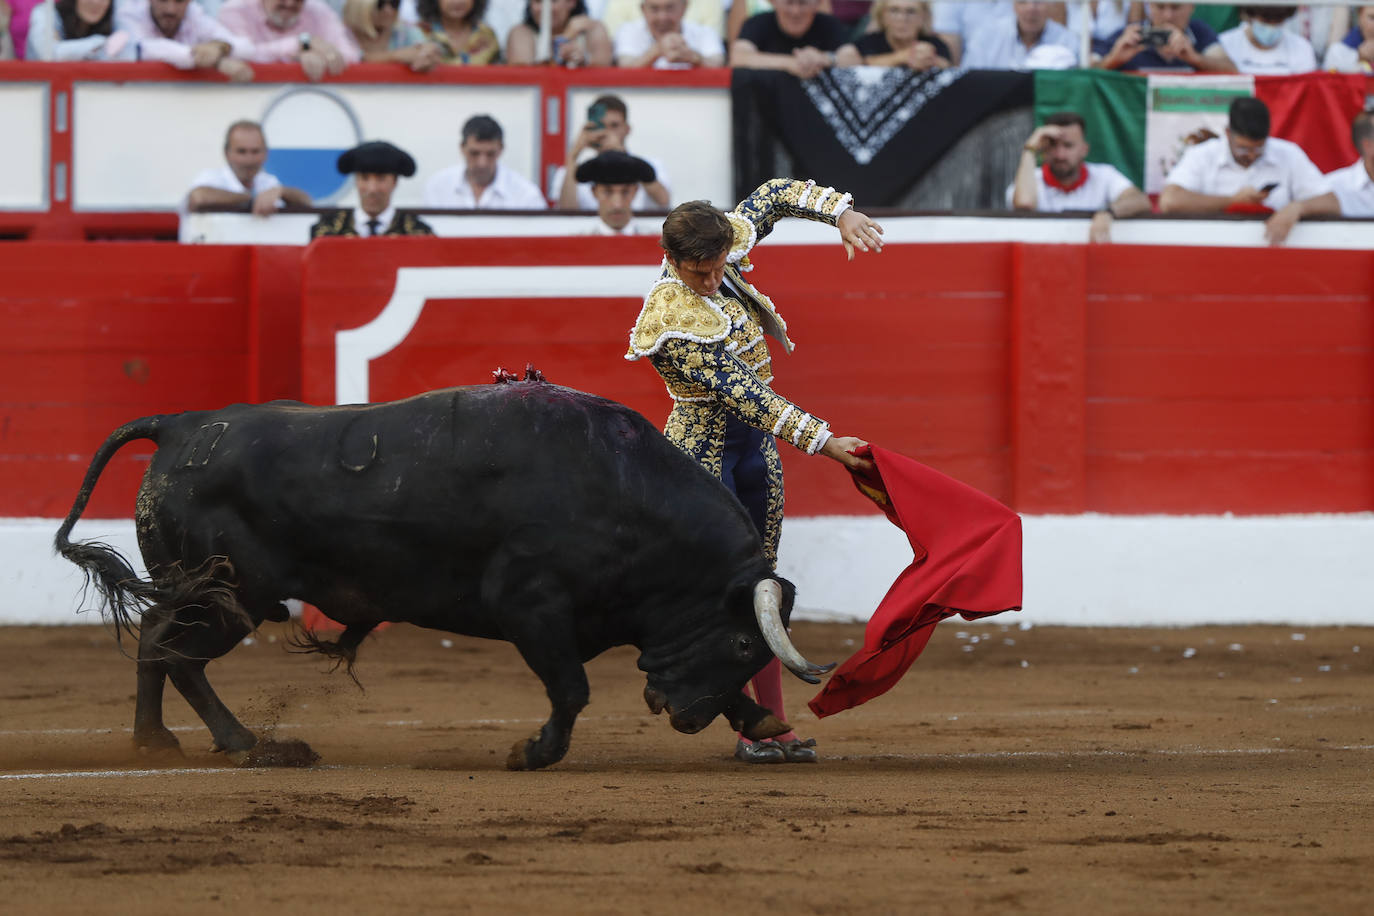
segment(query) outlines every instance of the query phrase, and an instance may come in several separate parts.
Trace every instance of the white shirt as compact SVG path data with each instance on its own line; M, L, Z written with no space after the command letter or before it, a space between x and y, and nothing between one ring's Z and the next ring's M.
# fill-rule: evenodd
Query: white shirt
M1339 199L1342 216L1366 218L1374 217L1374 180L1370 176L1362 159L1357 159L1353 164L1326 174L1332 190Z
M1027 61L1031 52L1043 46L1053 45L1068 49L1074 66L1076 64L1079 39L1064 26L1048 19L1039 39L1033 47L1027 48L1019 38L1015 18L994 20L978 30L966 41L961 64L970 69L1030 70Z
M579 182L577 189L577 203L579 209L595 211L599 208L592 190L592 182ZM639 156L654 168L656 179L669 194L671 203L671 189L666 172L660 160L648 156ZM641 185L631 203L631 210L640 210L661 209L657 203L648 196ZM555 172L551 182L551 196L555 201L559 199L567 173L566 166L560 166ZM596 156L596 150L585 150L579 158L579 163Z
M651 234L638 225L633 219L618 231L607 224L598 216L585 234L589 236L614 237L619 236L637 236Z
M369 237L368 222L374 218L368 215L366 211L359 206L354 208L354 228L360 237ZM386 210L374 217L378 222L376 235L381 236L391 224L394 217L396 209L394 205L389 205Z
M1066 191L1045 182L1043 168L1036 168L1035 173L1037 212L1092 211L1105 210L1126 191L1134 187L1131 181L1110 164L1086 162L1083 167L1087 170L1086 180L1076 188ZM1012 207L1015 185L1014 181L1006 190L1006 201L1008 208Z
M1282 75L1310 72L1317 69L1316 56L1310 43L1303 37L1285 29L1278 44L1271 48L1259 48L1251 41L1246 33L1246 27L1242 25L1221 33L1218 37L1219 42L1240 73L1266 75Z
M426 184L423 199L424 207L456 209L547 210L547 202L536 185L498 161L493 183L482 191L480 199L476 198L466 178L466 165L461 163L441 170L433 175Z
M1304 200L1329 192L1329 183L1297 144L1271 136L1267 141L1262 156L1246 169L1234 161L1226 137L1219 137L1195 145L1186 152L1165 179L1165 185L1175 185L1196 193L1220 196L1228 196L1245 186L1260 189L1271 183L1278 183L1262 202L1275 210L1295 200Z
M642 18L623 25L615 35L614 56L618 64L623 58L638 58L647 52L655 42L646 19ZM683 20L681 24L681 34L688 47L704 58L724 57L725 51L724 45L718 33L708 27ZM674 63L661 56L652 63L653 69L691 69L692 65L688 63Z
M240 194L249 193L254 197L261 192L282 185L277 177L261 170L254 176L251 188L246 188L226 163L218 167L206 169L197 174L191 182L190 188L207 187ZM192 241L188 234L187 216L189 215L189 190L187 195L183 197L178 207L179 223L179 241L184 242ZM285 202L279 199L276 204L278 208L285 206Z
M936 32L957 35L965 42L982 27L996 20L1014 20L1014 8L1012 0L938 0L932 4L932 30ZM1091 31L1095 37L1106 38L1126 23L1122 5L1112 0L1099 0L1096 18L1092 20L1092 11L1088 10ZM1081 34L1085 4L1070 1L1067 5L1067 28L1075 35Z
M218 167L203 170L192 181L191 188L206 187L237 193L250 193L253 197L265 190L278 187L281 183L277 177L261 170L254 176L251 188L245 188L227 163ZM278 200L278 205L283 206L282 202Z
M1350 47L1343 42L1335 42L1328 47L1324 56L1322 68L1326 70L1349 73L1371 73L1371 65L1359 57L1358 49Z

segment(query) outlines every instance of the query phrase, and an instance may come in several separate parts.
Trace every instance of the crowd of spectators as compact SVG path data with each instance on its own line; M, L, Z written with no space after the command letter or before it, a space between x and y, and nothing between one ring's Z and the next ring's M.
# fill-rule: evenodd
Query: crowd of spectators
M182 69L212 69L235 81L252 80L254 63L295 63L313 81L362 61L395 63L423 73L445 65L533 64L670 69L724 66L778 70L808 79L831 67L884 66L920 71L956 66L978 69L1100 68L1109 70L1292 74L1317 70L1374 73L1374 6L1198 6L1188 3L1094 0L1090 4L1014 0L413 0L0 0L0 56L57 61L160 61ZM1247 205L1273 211L1272 236L1282 237L1302 216L1372 209L1368 119L1354 137L1363 158L1343 171L1364 181L1339 193L1333 176L1322 176L1296 145L1268 136L1268 113L1252 99L1232 111L1228 133L1191 148L1169 176L1158 206L1164 212L1204 213ZM636 211L670 207L669 184L662 163L628 153L629 115L620 98L605 95L592 106L568 149L567 164L581 180L568 181L564 168L555 175L549 192L556 208L611 212L610 229L625 232L621 203ZM1038 129L1027 141L1007 206L1046 210L1076 209L1091 197L1095 239L1108 239L1111 220L1147 209L1148 199L1108 165L1088 163L1083 119L1069 111ZM459 149L463 160L428 177L424 197L426 207L543 209L549 201L533 182L500 164L504 138L499 124L484 115L464 125ZM227 166L188 199L222 203L222 194L241 195L270 213L284 189L256 188L249 164L266 149L262 133L237 124L226 141Z
M832 66L893 66L919 71L944 66L997 69L1064 69L1082 66L1116 70L1281 74L1315 71L1374 72L1374 6L1224 6L1097 0L1088 3L1033 0L658 0L0 0L0 59L15 57L37 60L159 60L184 69L216 69L235 80L252 79L251 62L297 62L312 81L361 61L398 63L422 73L441 65L538 64L669 69L728 66L782 70L807 79ZM1082 61L1085 31L1090 50Z

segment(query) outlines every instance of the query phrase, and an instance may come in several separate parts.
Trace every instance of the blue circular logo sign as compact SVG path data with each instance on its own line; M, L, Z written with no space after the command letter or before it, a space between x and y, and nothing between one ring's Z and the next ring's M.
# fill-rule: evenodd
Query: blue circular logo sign
M348 176L339 174L336 160L341 153L362 142L361 126L356 114L346 100L325 88L311 87L288 87L268 103L261 120L269 151L264 169L279 179L283 185L302 189L318 204L332 203L344 194L350 186Z

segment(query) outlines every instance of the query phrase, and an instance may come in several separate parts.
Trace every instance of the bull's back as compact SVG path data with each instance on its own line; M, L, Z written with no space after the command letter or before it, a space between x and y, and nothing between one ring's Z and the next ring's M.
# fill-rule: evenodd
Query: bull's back
M281 596L311 598L310 592L340 582L372 601L400 593L411 604L432 600L426 596L476 590L502 562L538 563L575 589L601 588L587 571L657 566L650 551L684 551L673 538L705 539L712 552L737 553L756 537L742 511L715 480L675 447L638 413L606 399L543 383L514 383L434 391L398 402L322 407L280 402L179 415L165 427L139 499L140 531L148 561L196 563L210 556L226 555L241 568L267 570ZM681 524L686 509L694 524Z

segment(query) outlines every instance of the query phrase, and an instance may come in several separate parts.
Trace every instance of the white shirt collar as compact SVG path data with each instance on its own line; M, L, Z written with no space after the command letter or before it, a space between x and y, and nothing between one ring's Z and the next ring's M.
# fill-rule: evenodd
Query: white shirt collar
M354 228L361 237L368 237L368 222L372 218L358 205L354 210ZM380 222L377 229L377 235L383 234L391 224L394 217L396 208L392 204L375 218Z

